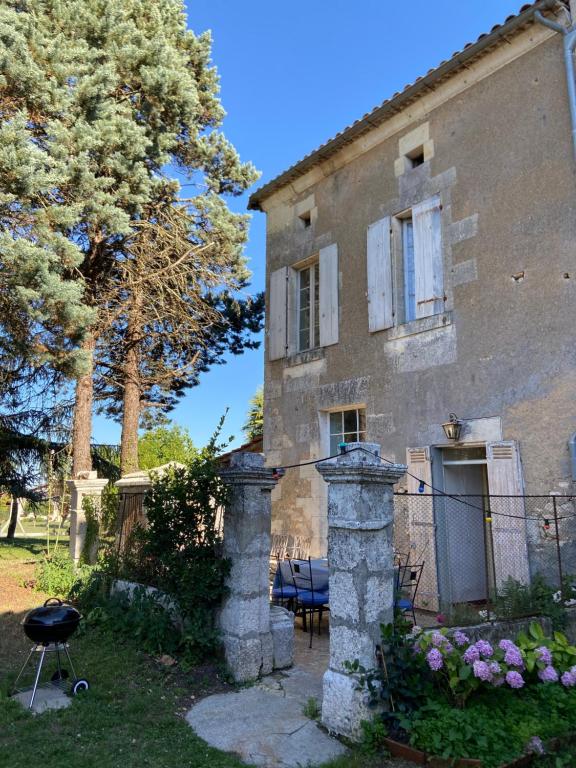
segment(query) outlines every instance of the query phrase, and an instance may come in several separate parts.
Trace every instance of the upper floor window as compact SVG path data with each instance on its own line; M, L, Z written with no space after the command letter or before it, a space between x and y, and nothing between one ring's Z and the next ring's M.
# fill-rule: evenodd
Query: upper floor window
M441 226L441 206L439 197L435 196L394 217L386 217L372 224L368 229L367 259L369 315L369 330L375 331L443 312L445 299L444 290Z
M320 308L319 303L320 267L319 262L298 271L298 351L303 351L320 346Z
M340 443L361 442L365 442L366 432L366 418L365 409L360 408L329 413L330 439L330 455L333 456L339 453L338 447Z

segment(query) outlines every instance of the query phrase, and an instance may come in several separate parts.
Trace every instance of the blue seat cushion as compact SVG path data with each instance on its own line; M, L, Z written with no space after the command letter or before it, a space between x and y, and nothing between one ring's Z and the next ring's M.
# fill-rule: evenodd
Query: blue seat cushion
M319 606L329 604L329 596L328 592L304 591L299 590L298 593L297 598L299 602L306 606Z
M287 599L291 599L297 597L297 591L295 587L290 585L288 585L281 587L274 587L272 591L273 598Z
M412 602L410 600L403 598L396 600L396 605L399 609L404 610L412 610L413 606Z

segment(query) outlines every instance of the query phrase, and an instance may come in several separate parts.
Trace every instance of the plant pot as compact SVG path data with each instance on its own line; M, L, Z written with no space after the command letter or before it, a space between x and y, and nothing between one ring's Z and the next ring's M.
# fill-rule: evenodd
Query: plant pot
M384 738L383 741L386 748L393 757L397 757L405 759L419 765L427 765L428 757L426 753L409 745L390 738Z

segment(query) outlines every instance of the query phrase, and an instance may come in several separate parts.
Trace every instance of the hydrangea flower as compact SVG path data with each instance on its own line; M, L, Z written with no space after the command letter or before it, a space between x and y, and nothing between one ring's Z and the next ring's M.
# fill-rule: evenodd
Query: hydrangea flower
M452 653L454 649L452 644L447 640L446 641L443 646L445 654L448 654Z
M470 642L468 636L464 633L458 630L453 633L453 639L456 645L460 647Z
M442 668L443 664L443 658L441 652L436 648L431 648L426 655L427 662L431 670L436 671Z
M431 636L431 641L433 645L437 647L441 646L444 642L445 641L445 637L439 632L438 631L434 631Z
M506 682L511 688L518 689L523 687L525 683L523 677L519 672L513 671L509 671L506 675Z
M536 652L538 655L539 660L549 666L552 664L552 655L549 649L544 646L542 646L538 648L537 647Z
M570 670L563 673L561 677L561 683L566 687L573 687L576 683L576 675Z
M480 659L480 654L476 646L477 645L470 645L466 650L463 655L464 662L469 665Z
M524 664L521 653L519 649L515 647L506 649L504 660L507 665L516 667L523 668Z
M505 651L506 651L512 648L512 649L516 649L518 647L511 640L507 639L502 639L499 643L499 648Z
M492 685L496 687L499 687L503 685L506 679L502 676L497 676L492 679Z
M492 661L490 662L489 662L488 666L492 675L499 675L501 671L501 669L500 664L496 661Z
M527 743L525 751L529 753L540 754L545 754L545 751L543 743L540 737L534 735Z
M476 642L476 646L481 656L485 657L491 657L493 654L493 648L489 642L481 639Z
M478 660L473 663L473 668L474 676L479 679L487 682L491 680L492 676L488 663L484 661Z
M557 682L559 677L557 671L550 665L538 671L538 675L539 679L543 682Z

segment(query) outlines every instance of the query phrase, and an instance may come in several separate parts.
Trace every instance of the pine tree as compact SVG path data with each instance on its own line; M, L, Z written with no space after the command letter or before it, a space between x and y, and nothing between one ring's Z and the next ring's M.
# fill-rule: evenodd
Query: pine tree
M73 429L74 459L73 474L91 467L90 445L95 351L108 328L106 313L101 312L102 297L106 297L136 225L145 219L150 205L176 203L180 185L166 174L167 165L177 166L199 189L187 206L197 232L218 232L224 248L233 243L234 258L241 259L239 246L245 236L244 217L234 215L222 201L221 195L238 195L257 178L253 166L241 163L235 150L218 129L224 115L218 96L218 79L210 61L210 35L197 36L186 29L183 0L6 0L0 12L0 74L2 118L0 183L12 179L13 199L6 202L6 238L25 232L13 260L21 266L27 258L30 240L42 250L36 283L46 285L48 316L31 318L47 331L35 344L50 353L53 337L75 346L70 329L85 330L81 346L85 370L77 379ZM34 222L21 206L20 195L32 193L19 189L23 183L40 187L50 206L38 202ZM47 257L43 242L25 236L31 224L54 232L50 246L58 258ZM63 317L61 325L53 324L55 302ZM27 181L32 167L38 170L38 177ZM27 331L19 330L20 338L27 339ZM22 302L26 289L17 294Z
M247 420L243 426L243 430L246 436L250 441L263 436L264 417L263 412L264 402L263 387L260 386L250 401L250 406L247 415Z

